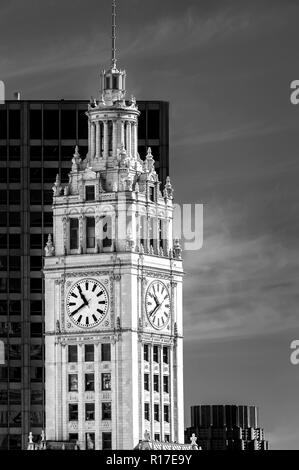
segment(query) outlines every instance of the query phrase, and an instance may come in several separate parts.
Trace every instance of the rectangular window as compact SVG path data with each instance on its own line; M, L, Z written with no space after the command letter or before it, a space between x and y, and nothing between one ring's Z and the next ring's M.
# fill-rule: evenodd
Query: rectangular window
M155 219L152 217L150 217L149 220L149 242L150 246L154 247L155 230L154 229L155 223Z
M9 160L12 161L18 161L20 160L21 150L20 146L16 145L12 146L9 146Z
M7 191L5 190L0 190L0 204L2 205L6 205L7 203Z
M33 271L40 271L42 268L42 257L40 256L30 256L30 270Z
M103 247L111 247L112 245L112 220L110 216L108 216L104 218L105 222L103 224Z
M111 374L109 373L102 373L101 376L102 387L102 391L112 390L111 389Z
M160 112L157 108L157 110L148 110L147 115L147 126L148 136L147 134L148 139L159 139L160 137Z
M144 419L148 421L150 420L150 407L149 403L145 403L144 406Z
M169 423L169 405L164 405L164 422Z
M69 404L69 421L78 421L78 404Z
M78 138L81 139L88 139L88 121L85 110L78 110Z
M159 363L159 348L158 346L154 346L153 349L153 361Z
M21 177L20 168L9 168L9 182L12 183L20 183Z
M42 293L42 279L40 278L31 278L30 281L30 290L33 294L33 292L38 293Z
M33 315L42 315L42 301L40 300L36 300L34 301L30 301L30 314Z
M19 278L11 278L9 281L9 292L12 293L21 293L21 279Z
M149 391L149 374L145 373L147 374L144 374L144 390Z
M93 362L94 360L94 345L86 344L85 347L85 362Z
M110 432L103 432L102 435L102 449L105 450L111 450L112 448L112 433Z
M0 139L2 139L6 140L7 138L7 113L6 109L1 109L0 112Z
M41 344L31 344L30 347L30 359L33 360L42 360L43 358L43 349Z
M93 185L89 185L85 187L85 195L86 201L94 201L95 199L95 186Z
M95 417L95 404L93 403L86 403L85 406L85 420L88 421L94 421Z
M147 361L148 363L149 359L149 345L145 344L144 347L144 361Z
M42 194L41 190L30 190L30 204L33 205L41 205L42 203Z
M7 256L0 256L0 270L3 271L7 271Z
M30 139L41 139L42 137L42 111L39 109L34 109L30 110L30 130L29 135L30 133Z
M146 228L146 217L142 215L141 217L140 215L139 228L139 235L140 245L143 245L144 249L147 246L146 241L147 241Z
M165 393L169 393L169 377L167 376L163 376L163 390Z
M154 202L155 200L155 192L154 187L150 186L149 189L149 198L151 202Z
M68 379L68 388L69 392L77 392L78 390L78 375L76 374L69 374Z
M111 345L109 344L102 344L101 347L101 360L104 361L111 361Z
M159 375L155 374L154 373L153 380L153 387L155 392L159 392Z
M62 110L61 113L61 138L64 139L76 139L76 110Z
M78 345L71 345L69 346L68 347L68 361L69 363L73 362L77 362L78 361L77 346Z
M95 218L93 217L87 217L86 222L86 244L87 248L94 248L95 246Z
M0 248L3 249L7 249L7 234L0 234Z
M86 450L94 450L95 444L95 433L86 433L85 436L85 440Z
M42 147L40 146L31 146L30 149L30 161L42 161Z
M31 382L39 382L41 383L43 379L43 368L41 367L32 367L32 365L30 369L31 375Z
M164 441L169 442L170 442L170 435L169 434L165 434L164 437Z
M42 181L42 169L40 168L30 168L30 183L41 183Z
M154 436L154 440L156 441L160 441L160 434L159 433L155 433Z
M54 184L56 177L59 172L59 169L57 168L45 168L43 175L43 182L46 183L50 183Z
M31 323L30 327L30 331L31 337L42 337L43 330L42 329L42 323Z
M44 110L43 128L44 134L44 139L59 139L59 111L57 110Z
M30 215L30 226L33 227L42 227L42 213L40 212L31 212Z
M75 218L71 218L70 221L70 249L78 249L79 239L79 220Z
M163 348L163 363L168 364L169 362L169 348L165 346Z
M21 265L21 258L18 256L10 256L9 259L9 266L11 271L20 271Z
M102 420L111 420L111 402L103 402L102 405Z
M54 161L58 162L59 160L59 146L57 145L53 145L49 146L44 146L44 161ZM53 174L50 176L53 177ZM58 168L56 171L58 172ZM70 159L70 156L69 157Z
M20 190L10 190L9 193L9 204L12 205L19 205L20 203L21 198L21 194Z
M94 391L94 374L92 373L87 373L89 374L85 374L85 391Z
M20 110L9 110L9 138L12 139L20 139L21 133L21 121Z
M141 113L138 119L138 138L141 139L146 139L146 110L141 110Z
M9 215L9 226L12 227L19 227L21 223L21 216L20 212L10 212Z
M9 309L10 314L15 315L20 315L21 313L21 301L19 300L14 301L10 300Z
M163 221L160 219L159 218L158 225L158 235L159 243L159 247L162 248L164 247L163 236L164 236L163 233Z
M78 440L78 434L76 433L69 433L69 441L73 443L76 443Z
M43 242L41 234L31 234L30 237L30 249L42 249Z
M159 404L154 404L154 420L158 422L160 421L159 412Z
M44 212L43 215L43 223L44 227L52 227L53 225L53 216L52 212Z

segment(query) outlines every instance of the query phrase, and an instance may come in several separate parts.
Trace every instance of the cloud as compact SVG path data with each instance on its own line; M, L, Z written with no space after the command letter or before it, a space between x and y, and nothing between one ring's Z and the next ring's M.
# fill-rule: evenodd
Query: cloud
M228 141L256 136L260 136L272 134L295 128L296 124L293 120L292 122L270 123L257 122L246 124L224 129L215 130L204 133L200 133L193 131L193 133L188 135L184 134L183 138L179 138L175 140L175 144L179 146L183 146L187 145L196 146L204 144L214 143Z
M240 203L217 207L209 205L209 209L204 215L204 247L198 252L186 252L184 258L184 266L187 273L184 286L184 300L185 340L204 340L241 337L272 333L299 326L298 308L299 294L298 284L299 262L296 248L286 245L270 233L260 233L257 222L255 235L252 226L246 237L246 230L240 228L244 222L244 208ZM254 219L249 218L248 223Z

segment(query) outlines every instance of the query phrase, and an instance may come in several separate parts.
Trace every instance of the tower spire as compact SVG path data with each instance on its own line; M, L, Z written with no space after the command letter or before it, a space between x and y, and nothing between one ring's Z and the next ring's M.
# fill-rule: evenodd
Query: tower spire
M112 69L116 69L116 0L112 0Z

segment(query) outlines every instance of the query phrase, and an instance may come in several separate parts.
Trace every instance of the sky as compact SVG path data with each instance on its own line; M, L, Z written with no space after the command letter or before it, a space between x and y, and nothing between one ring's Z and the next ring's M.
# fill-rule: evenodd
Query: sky
M177 203L203 204L203 245L201 250L184 252L184 347L185 425L190 424L190 404L256 404L260 411L260 422L272 449L299 449L299 368L290 363L290 342L299 338L298 303L299 299L298 138L299 108L290 103L290 82L299 78L298 45L299 2L295 0L119 0L117 54L119 67L126 68L128 95L132 93L140 100L166 100L170 102L170 171ZM99 72L110 64L111 0L0 0L0 79L5 81L7 100L15 90L21 91L22 99L86 99L99 94Z

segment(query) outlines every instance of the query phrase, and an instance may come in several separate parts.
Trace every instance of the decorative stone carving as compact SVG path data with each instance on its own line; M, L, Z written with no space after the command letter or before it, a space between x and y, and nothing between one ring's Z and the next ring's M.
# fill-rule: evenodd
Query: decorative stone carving
M72 170L73 172L77 172L80 168L80 164L82 160L81 160L79 152L79 149L77 145L76 145L75 149L75 153L73 154L72 165Z
M182 250L179 239L175 239L174 242L174 246L173 250L174 258L179 259L183 258L182 257Z
M171 183L169 175L166 179L166 183L163 192L163 197L167 199L173 199L173 188L171 184Z
M45 256L47 257L56 255L55 254L55 248L52 242L52 237L50 233L48 236L48 240L45 247Z
M55 197L60 196L61 192L62 192L62 188L60 179L59 174L58 175L57 173L55 182L52 188L54 198Z

